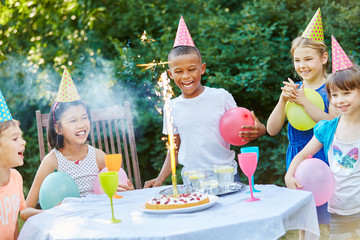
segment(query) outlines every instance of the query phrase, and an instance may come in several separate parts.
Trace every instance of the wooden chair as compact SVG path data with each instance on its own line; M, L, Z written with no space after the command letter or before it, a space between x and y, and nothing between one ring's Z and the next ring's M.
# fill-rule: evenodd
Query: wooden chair
M91 113L92 127L90 133L91 145L102 150L107 154L112 153L120 153L123 157L123 162L122 166L126 171L131 182L135 181L134 185L136 189L142 188L138 159L136 148L135 138L132 119L131 111L129 102L125 102L123 106L118 106L109 108L97 109L91 109ZM40 158L40 162L45 156L45 143L44 139L46 139L47 145L47 153L51 150L48 140L48 123L49 113L43 114L38 109L36 113ZM45 128L46 130L45 135L43 129Z

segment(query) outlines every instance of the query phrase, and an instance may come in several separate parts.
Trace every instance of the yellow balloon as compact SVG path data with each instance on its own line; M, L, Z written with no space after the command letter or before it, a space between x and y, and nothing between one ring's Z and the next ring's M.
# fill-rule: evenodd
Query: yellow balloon
M297 104L291 102L287 102L285 109L287 117L289 122L294 128L298 130L305 131L313 128L316 124L301 106ZM308 88L304 88L305 97L310 100L313 104L323 111L324 111L325 105L324 107L324 102L320 94L314 90Z

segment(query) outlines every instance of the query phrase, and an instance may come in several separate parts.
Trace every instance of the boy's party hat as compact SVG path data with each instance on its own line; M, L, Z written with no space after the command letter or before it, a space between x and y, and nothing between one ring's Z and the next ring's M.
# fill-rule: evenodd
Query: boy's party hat
M12 119L12 117L5 100L3 95L0 89L0 122L4 122Z
M66 67L65 68L62 77L56 100L58 102L70 102L78 100L80 100L80 98L76 88L72 79Z
M177 46L183 45L188 46L195 46L189 31L182 16L181 16L178 27L174 44L173 48Z
M302 37L310 39L316 41L324 41L323 29L320 8L318 8L312 19L305 30L302 35Z
M351 68L353 65L353 64L340 45L337 41L333 35L332 37L332 71L333 73L337 71Z

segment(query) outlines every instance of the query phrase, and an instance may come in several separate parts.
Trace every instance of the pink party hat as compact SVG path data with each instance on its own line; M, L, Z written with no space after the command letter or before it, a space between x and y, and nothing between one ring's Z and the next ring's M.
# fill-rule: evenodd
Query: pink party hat
M318 9L311 20L304 32L303 31L302 37L310 39L316 41L324 41L323 28L321 15L320 8L318 8Z
M173 48L177 46L183 45L188 46L195 46L189 31L182 16L181 16L178 27L174 44Z
M3 95L0 89L0 122L4 122L12 119L12 117L5 100Z
M78 100L80 100L80 98L73 81L66 67L65 68L62 77L56 100L58 102L70 102Z
M337 71L351 68L353 65L353 64L340 45L337 41L333 35L332 37L332 71L333 73Z

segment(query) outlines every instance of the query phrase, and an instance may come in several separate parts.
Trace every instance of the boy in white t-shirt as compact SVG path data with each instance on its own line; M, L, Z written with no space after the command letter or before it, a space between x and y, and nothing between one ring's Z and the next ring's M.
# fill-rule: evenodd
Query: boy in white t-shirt
M169 67L168 74L175 83L181 90L182 94L171 101L171 108L173 120L175 147L175 154L176 162L189 169L209 167L216 164L234 164L235 153L230 149L230 145L224 140L220 134L219 126L220 120L225 112L237 106L231 94L223 89L219 89L206 87L201 84L201 76L205 73L206 65L202 60L200 52L194 45L182 17L179 24L179 28L183 27L179 33L185 35L188 41L184 41L184 36L180 37L178 31L174 46L168 55ZM266 128L256 117L253 112L251 113L255 121L255 126L243 126L243 128L251 131L240 131L239 135L249 141L253 140L265 134ZM160 186L171 173L170 155L168 151L164 164L158 177L149 181L145 182L145 187L153 187ZM167 134L166 120L164 122L163 134Z

